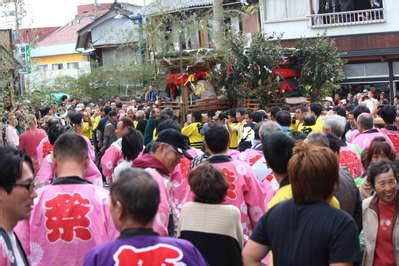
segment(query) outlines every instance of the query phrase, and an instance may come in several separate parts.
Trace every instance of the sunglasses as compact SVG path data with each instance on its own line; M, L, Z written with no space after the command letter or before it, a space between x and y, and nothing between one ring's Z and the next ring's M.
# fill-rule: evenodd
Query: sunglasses
M13 187L20 187L24 188L30 192L31 192L35 189L36 185L37 184L33 181L32 181L27 184L17 184L19 183L13 184Z

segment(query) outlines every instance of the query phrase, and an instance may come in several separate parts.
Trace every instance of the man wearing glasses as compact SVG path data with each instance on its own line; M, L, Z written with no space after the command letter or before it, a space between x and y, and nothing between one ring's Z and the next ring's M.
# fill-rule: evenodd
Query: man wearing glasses
M28 218L31 212L33 204L33 200L37 197L35 190L34 183L33 164L30 158L22 152L7 146L2 146L0 149L0 175L0 265L8 265L12 266L17 265L29 265L26 255L19 241L18 237L14 234L13 230L18 221Z

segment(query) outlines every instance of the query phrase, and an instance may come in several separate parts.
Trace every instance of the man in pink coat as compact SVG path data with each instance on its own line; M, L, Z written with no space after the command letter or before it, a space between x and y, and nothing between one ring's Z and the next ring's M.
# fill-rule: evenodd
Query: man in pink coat
M82 265L84 257L89 250L98 244L114 240L117 236L117 232L113 224L109 211L109 192L83 179L83 174L89 162L87 143L82 137L74 133L64 133L57 140L54 146L54 155L56 170L58 176L52 184L41 188L37 192L38 196L34 203L31 217L27 220L20 222L16 228L16 232L33 265Z
M390 139L384 134L379 131L375 128L374 129L373 116L367 113L363 113L358 117L357 122L358 129L360 133L360 134L356 136L352 142L352 144L358 145L362 151L369 147L370 144L373 139L377 137L382 137L386 139L386 140L391 146L394 150L394 147Z
M52 148L49 152L42 161L39 170L36 175L36 181L39 186L46 185L52 183L57 174L55 170L53 154ZM94 161L90 159L87 167L84 172L83 177L84 179L89 181L94 184L101 187L103 186L102 177L100 172L94 162ZM47 144L52 147L57 139L61 134L65 133L66 129L63 125L58 124L50 127L48 131L48 138L49 143Z
M241 221L244 235L247 239L252 232L256 224L265 211L265 195L257 178L252 168L245 162L232 159L227 153L229 142L229 134L226 128L219 125L218 127L210 128L205 132L205 147L211 155L207 160L210 163L218 167L225 175L227 180L230 184L224 203L233 205L240 209L241 217Z
M190 148L188 144L188 139L178 131L174 129L165 129L159 133L157 141L148 144L143 154L132 162L132 166L136 168L140 168L144 169L151 174L153 178L157 181L160 189L161 197L160 205L154 223L153 229L161 235L174 235L177 223L177 218L178 210L171 208L175 205L171 203L172 183L170 180L170 175L179 163L183 155L191 161L192 157L188 152Z

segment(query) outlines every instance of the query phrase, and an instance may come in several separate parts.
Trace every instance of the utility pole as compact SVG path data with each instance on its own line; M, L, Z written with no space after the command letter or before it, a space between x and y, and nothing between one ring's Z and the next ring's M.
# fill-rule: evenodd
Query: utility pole
M94 0L94 16L97 17L98 9L98 0Z
M17 4L18 0L14 0L13 2L14 2L15 19L15 24L17 32L18 31L20 27L19 21L19 17L18 2Z
M224 31L224 21L223 0L213 0L213 30L214 42L216 50L220 50L223 49Z

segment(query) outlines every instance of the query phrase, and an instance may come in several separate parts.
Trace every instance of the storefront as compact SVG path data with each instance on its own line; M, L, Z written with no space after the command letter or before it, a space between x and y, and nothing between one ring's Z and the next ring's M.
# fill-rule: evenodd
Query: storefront
M351 92L352 94L366 90L367 90L371 87L375 87L379 91L384 91L392 100L394 96L399 95L399 61L394 61L392 62L380 62L354 63L352 62L345 65L344 68L345 79L341 83L341 92L344 94Z

